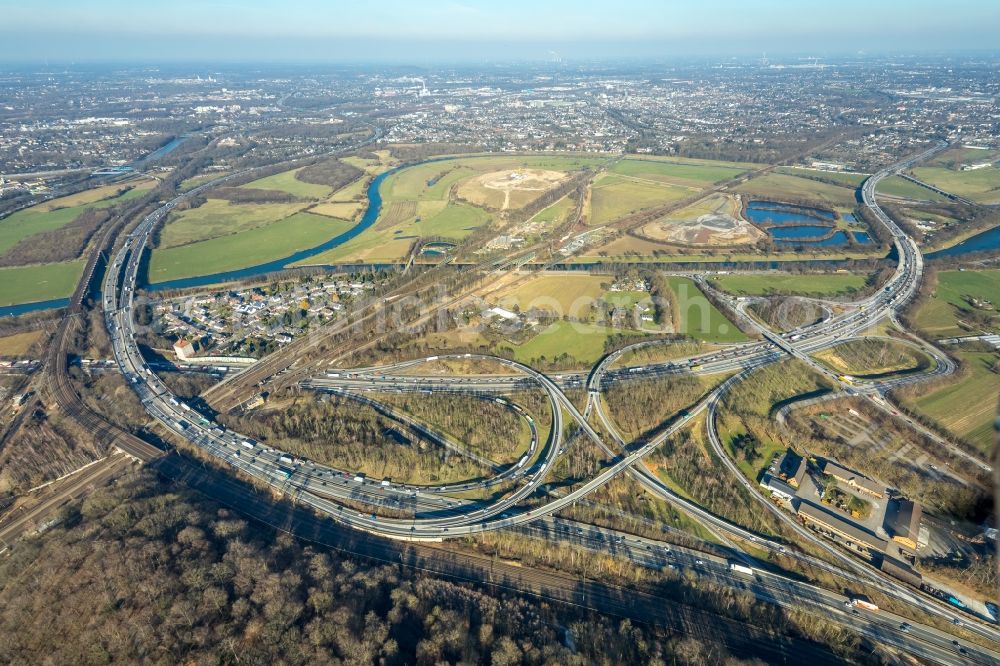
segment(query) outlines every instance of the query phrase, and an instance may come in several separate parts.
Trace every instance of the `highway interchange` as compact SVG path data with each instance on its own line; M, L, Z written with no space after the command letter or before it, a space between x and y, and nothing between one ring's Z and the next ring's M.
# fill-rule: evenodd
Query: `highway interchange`
M669 490L638 461L705 411L710 440L723 462L760 503L800 534L834 556L847 570L900 601L955 622L964 622L969 630L996 642L997 631L887 578L823 541L775 506L747 481L722 449L714 428L716 407L723 396L756 368L789 357L799 359L847 390L869 393L888 389L893 381L872 385L848 384L812 357L814 353L851 338L889 318L917 292L924 261L914 242L877 206L873 190L879 179L904 169L941 149L940 145L871 177L862 188L864 201L891 233L899 259L896 271L879 292L822 321L779 336L744 314L740 299L729 299L731 308L759 331L764 340L692 357L641 367L634 375L672 373L725 374L731 375L647 442L628 444L602 409L600 394L606 382L614 381L629 371L611 368L628 349L604 357L586 379L588 402L582 414L556 381L526 365L495 356L464 354L460 358L493 362L504 368L504 376L491 378L408 376L400 372L440 358L434 357L379 368L338 370L302 382L308 388L352 395L353 399L376 401L355 395L365 390L467 390L503 393L533 386L548 395L553 418L548 441L540 443L533 423L532 459L498 472L514 489L491 504L450 499L445 493L469 488L469 484L432 488L379 481L291 456L217 425L172 394L139 352L132 314L142 253L158 223L180 202L241 174L229 175L183 194L146 216L127 236L110 263L103 286L103 309L117 364L151 416L167 430L242 473L271 486L343 524L392 538L430 541L500 529L536 530L543 526L577 540L593 528L555 519L552 515L581 500L622 474L632 474L648 489L718 531L785 553L785 547L714 516ZM865 613L861 617L844 608L845 598L777 575L759 572L749 581L738 581L759 597L781 604L809 605L878 640L904 648L916 641L940 663L966 663L967 658L996 663L1000 655L971 644L954 645L949 634L928 626L905 627L888 613ZM539 492L568 443L562 438L570 422L611 456L610 462L594 477L529 509L517 505ZM658 566L674 557L673 565L700 569L701 574L728 580L734 576L726 563L697 558L699 565L662 549L664 544L611 534L601 539L601 548L613 543L639 552L640 563ZM930 350L936 362L932 375L954 370L946 355ZM610 446L587 420L593 412L615 442ZM413 512L404 518L378 514L378 507ZM474 482L483 485L498 483L495 479Z

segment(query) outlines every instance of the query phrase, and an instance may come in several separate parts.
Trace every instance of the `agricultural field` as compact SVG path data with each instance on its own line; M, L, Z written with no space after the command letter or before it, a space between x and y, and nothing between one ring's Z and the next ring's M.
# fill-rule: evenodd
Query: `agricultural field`
M40 330L34 330L1 337L0 338L0 357L17 357L25 355L38 340L44 335L44 331Z
M706 342L741 342L747 340L746 336L713 305L690 279L681 277L669 277L668 282L673 296L671 304L675 329L677 333L689 336L696 340Z
M878 194L908 199L939 202L948 200L945 197L925 187L897 175L893 175L883 179L878 182L876 190Z
M327 202L321 203L309 208L308 212L321 215L343 219L355 220L359 217L364 209L364 203L360 201L347 201L343 202Z
M240 269L272 261L321 244L351 228L353 222L302 212L276 222L230 235L165 249L153 250L149 265L149 281L155 283L195 276Z
M781 173L769 173L748 181L735 187L733 190L761 200L785 201L791 203L809 203L816 206L850 211L856 206L855 192L853 188L840 186Z
M872 338L847 341L814 355L839 374L853 375L864 377L910 372L927 369L931 366L931 360L927 355L905 344L884 339Z
M301 169L306 167L283 172L255 180L240 187L250 189L275 190L285 192L298 198L307 199L322 199L327 197L332 193L332 189L328 186L309 183L300 180L295 177Z
M992 166L970 171L953 170L941 167L917 167L912 170L914 176L919 179L952 194L964 197L983 204L995 204L1000 203L1000 169Z
M961 359L964 371L956 380L915 399L907 399L907 404L938 423L954 434L972 443L985 453L992 450L994 443L993 423L1000 403L1000 377L993 369L1000 359L996 353L958 352L957 356Z
M207 199L205 203L199 207L172 214L160 232L158 247L164 249L239 233L274 223L290 216L303 208L305 204L297 203L235 204L222 199Z
M37 234L62 228L72 222L86 210L94 208L106 208L142 195L157 183L152 180L142 180L100 187L48 201L16 212L0 220L0 255L22 240ZM132 187L127 192L117 195L124 187Z
M737 295L793 295L823 297L834 296L850 296L863 289L867 282L868 276L848 273L836 273L827 275L765 274L735 274L709 277L715 288Z
M604 224L638 211L663 205L691 195L692 191L687 188L610 174L604 174L595 180L591 188L590 201L590 213L587 220L590 225Z
M916 326L935 337L945 337L967 335L985 331L996 331L998 327L996 306L1000 301L1000 269L989 270L984 269L975 271L940 271L937 275L937 285L933 297L921 306L916 316ZM970 302L971 298L993 303L993 310L974 308Z
M717 165L709 163L691 163L646 159L624 159L615 163L609 170L612 173L646 181L653 181L665 184L697 189L734 178L746 172L747 168Z
M80 260L50 264L41 264L8 268L0 268L0 305L7 305L36 302L64 298L70 296L81 276L85 262Z

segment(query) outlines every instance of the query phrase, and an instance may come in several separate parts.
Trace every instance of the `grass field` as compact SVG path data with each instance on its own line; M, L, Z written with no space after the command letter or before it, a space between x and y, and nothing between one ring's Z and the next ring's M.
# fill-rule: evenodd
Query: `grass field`
M177 247L153 251L149 267L149 280L153 283L244 268L282 258L295 252L319 245L353 226L352 222L306 213L297 213L289 217L271 224L234 234Z
M972 271L940 271L937 275L937 287L932 298L921 307L917 314L916 321L918 327L936 337L945 337L970 334L968 330L959 326L959 320L963 318L960 309L973 309L966 298L973 297L982 300L990 300L996 307L1000 302L1000 269ZM994 316L994 330L997 318Z
M746 168L738 168L705 164L695 164L637 159L624 159L614 164L609 171L616 174L685 187L702 188L712 184L730 179L746 172Z
M642 336L635 332L594 325L563 321L556 321L524 344L514 347L514 355L516 360L529 364L534 360L543 358L550 361L564 354L568 354L584 365L594 364L604 353L605 342L609 336L620 334Z
M780 167L774 170L777 173L790 175L794 176L813 177L835 182L838 186L854 189L860 187L864 180L868 177L867 174L834 172L811 169L788 167Z
M820 206L842 209L853 209L856 204L854 188L842 187L782 173L769 173L750 180L734 188L734 190L759 199L780 201L789 200L793 202L808 201Z
M36 234L61 228L74 220L87 209L106 208L139 196L152 187L156 181L147 180L113 186L105 186L48 201L14 213L0 221L0 254L5 252L22 240ZM127 185L134 185L133 189L118 196L113 195Z
M296 175L300 169L296 169L276 174L253 181L242 186L244 188L253 189L276 190L286 192L296 197L306 199L322 199L327 197L332 193L332 189L328 186L303 182L297 179Z
M51 300L70 296L81 276L85 262L81 259L76 261L8 268L0 268L0 305L8 305Z
M669 203L690 195L692 190L674 185L657 184L620 176L605 174L596 180L592 186L589 224L594 225L603 224L620 218L637 211Z
M931 392L913 401L911 405L955 434L973 443L986 453L992 450L994 438L992 426L1000 399L1000 382L997 375L989 369L998 359L997 354L985 353L959 352L958 355L969 370L969 375L949 385Z
M918 167L913 169L914 176L947 192L968 198L979 203L988 204L1000 203L1000 169L990 167L969 171L958 171L940 167Z
M485 210L470 205L448 203L441 201L397 201L383 205L387 215L392 215L390 219L381 218L372 228L340 246L303 261L298 265L334 264L344 262L388 263L404 260L414 240L419 237L432 237L458 241L470 234L472 229L488 222L491 218Z
M947 200L945 197L925 187L906 179L901 176L894 175L883 179L878 182L876 190L878 194L917 200L922 200L938 202Z
M182 192L186 192L200 185L210 181L224 176L228 174L228 171L214 171L210 173L200 174L186 179L180 184L179 189Z
M34 330L7 336L0 337L0 357L15 357L25 355L34 343L41 338L44 332L40 330Z
M672 303L674 324L677 332L704 342L738 342L746 340L746 336L713 305L690 279L681 277L669 277L668 281L674 297Z
M556 275L541 275L517 287L513 291L502 294L498 299L498 303L504 307L510 308L516 305L523 311L536 307L556 312L559 316L566 315L585 318L588 314L593 303L603 295L602 282L608 282L609 278L605 276L554 274Z
M768 295L772 294L791 295L824 296L853 294L865 286L867 275L837 273L825 275L799 275L765 274L712 276L710 279L717 288L736 295Z
M574 201L571 197L566 196L548 207L537 213L532 219L533 222L544 223L553 223L558 224L566 220L568 216L574 209Z
M226 200L208 199L205 203L197 208L182 211L172 216L160 233L159 247L164 249L242 232L276 222L293 214L304 207L302 203L233 204Z
M975 164L990 161L994 162L1000 159L1000 150L996 149L985 150L960 146L954 146L943 152L939 153L924 164L928 166L934 166L952 169L957 169L963 164Z

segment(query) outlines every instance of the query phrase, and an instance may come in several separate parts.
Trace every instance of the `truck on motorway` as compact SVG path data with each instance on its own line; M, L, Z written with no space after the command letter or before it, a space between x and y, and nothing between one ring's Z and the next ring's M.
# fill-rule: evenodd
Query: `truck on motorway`
M241 443L242 446L248 449L253 449L255 445L248 440L242 440Z
M861 608L873 612L877 612L880 610L878 606L870 601L867 597L858 595L852 597L849 603L855 608Z
M362 473L358 473L353 477L353 481L355 482L362 483L365 481L366 475Z
M182 410L187 411L191 411L191 408L185 403L181 402L179 405Z
M750 576L754 576L754 571L751 567L741 564L732 561L729 565L730 571L743 574Z
M518 462L516 466L517 467L521 467L526 463L528 459L528 455L524 455Z
M281 462L287 464L292 464L293 461L291 457L287 455L281 455L279 458L279 462Z

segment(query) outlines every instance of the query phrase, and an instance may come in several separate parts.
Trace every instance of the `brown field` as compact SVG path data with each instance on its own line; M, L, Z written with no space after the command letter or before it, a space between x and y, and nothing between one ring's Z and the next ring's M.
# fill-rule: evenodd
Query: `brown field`
M742 218L740 214L741 203L738 196L715 194L703 200L681 210L643 226L638 233L652 240L694 246L728 246L752 244L765 237L765 233Z
M564 172L536 169L516 169L492 172L469 178L458 185L455 193L463 199L476 205L495 210L514 210L522 208L568 177Z
M0 357L24 356L32 346L44 333L40 330L19 333L3 337L0 337Z
M353 220L360 214L364 207L364 202L326 202L313 207L307 212L342 219Z

